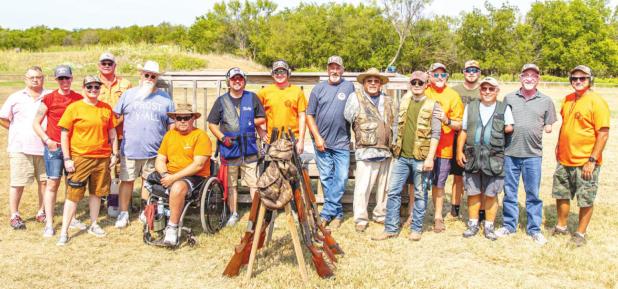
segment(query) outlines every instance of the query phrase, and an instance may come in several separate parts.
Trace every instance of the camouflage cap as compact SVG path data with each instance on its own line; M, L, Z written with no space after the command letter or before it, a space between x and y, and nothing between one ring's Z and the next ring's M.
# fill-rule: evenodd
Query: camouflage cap
M592 76L592 71L590 67L583 65L579 65L577 66L571 70L569 74L571 75L576 71L580 71L584 73L588 76Z
M482 81L481 79L480 85L484 84L485 83L490 84L490 85L495 87L499 87L499 83L498 82L495 78L491 77L485 77Z
M87 84L94 83L102 84L101 80L96 76L89 75L85 77L83 81L83 86L86 86Z
M282 68L288 71L289 73L290 69L290 68L288 64L285 60L278 60L274 62L273 61L272 67L272 71L274 71L280 68Z
M420 71L414 71L411 76L410 79L410 81L415 80L420 80L424 82L426 82L428 78L428 76L426 72Z
M479 68L480 70L480 66L478 62L479 61L474 60L470 60L466 61L464 65L464 69L467 68L472 67Z
M56 67L54 71L54 76L56 79L60 77L72 77L72 70L70 66L66 65L60 65Z
M328 57L328 61L327 65L331 64L332 63L338 64L339 66L344 67L342 58L339 56L335 55Z
M537 65L532 63L524 64L521 70L521 74L522 73L527 70L533 70L540 74L540 70L538 66Z
M449 72L448 71L445 65L441 63L433 63L430 67L428 71L431 72L435 71L436 70L442 68L445 72Z

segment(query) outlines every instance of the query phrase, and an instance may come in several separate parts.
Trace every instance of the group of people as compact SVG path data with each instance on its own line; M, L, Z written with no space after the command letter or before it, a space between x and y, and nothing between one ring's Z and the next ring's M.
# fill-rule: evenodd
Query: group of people
M299 141L294 149L303 154L306 127L311 134L320 181L324 192L324 204L319 217L332 229L338 229L343 219L342 199L348 178L352 151L356 160L353 215L356 231L364 233L371 220L384 225L384 231L371 239L384 240L398 236L401 229L400 212L402 195L409 186L411 215L402 227L410 227L409 239L417 241L421 239L430 188L434 207L434 233L446 231L443 210L447 177L453 173L450 218L458 218L464 190L468 201L468 227L462 236L471 238L482 229L486 238L493 240L516 233L519 215L517 197L520 175L526 192L527 232L539 245L548 242L541 232L542 204L540 193L543 132L550 133L557 116L553 101L537 89L541 70L534 64L524 64L520 75L521 87L498 101L500 86L496 78L482 77L479 62L471 60L464 64L464 82L451 88L447 83L449 74L445 65L434 62L427 71L416 71L411 74L408 92L398 100L384 91L389 78L373 67L357 76L358 87L343 78L345 68L341 56L330 56L327 63L328 80L316 84L307 100L301 87L290 83L291 69L284 60L275 60L270 71L274 82L255 93L246 90L248 76L236 66L226 73L228 91L215 100L207 118L208 128L216 140L222 167L227 170L229 218L226 225L232 226L240 220L237 209L238 181L254 195L257 190L257 161L274 128L290 128ZM171 213L163 242L177 244L178 227L185 199L210 174L211 142L205 131L195 127L195 120L202 116L189 104L175 104L170 96L156 85L161 72L156 62L148 61L141 67L139 85L133 88L129 81L116 75L116 57L107 51L98 58L99 76L86 76L82 83L83 95L71 90L73 76L70 66L60 65L53 72L59 88L51 92L43 88L44 76L40 67L28 68L25 75L26 88L11 95L0 110L0 125L9 129L10 190L9 194L10 224L14 229L26 229L18 207L24 186L38 180L39 210L35 219L45 223L44 237L54 236L53 216L60 179L65 172L67 190L58 244L63 245L69 241L69 228L84 230L100 238L106 233L97 223L101 199L109 193L112 172L119 161L119 213L114 227L123 228L129 224L129 206L135 180L154 180L167 188ZM563 121L556 150L558 164L554 177L552 195L557 201L558 221L551 234L566 234L570 199L577 197L580 210L579 225L571 240L583 246L598 185L598 176L609 128L609 109L603 98L591 90L593 76L590 68L578 65L569 74L574 92L565 98L561 111ZM89 191L90 227L75 218L77 204L85 195L86 185ZM493 229L498 208L497 196L504 189L503 228ZM375 188L376 205L370 218L366 207ZM149 192L142 187L143 208Z

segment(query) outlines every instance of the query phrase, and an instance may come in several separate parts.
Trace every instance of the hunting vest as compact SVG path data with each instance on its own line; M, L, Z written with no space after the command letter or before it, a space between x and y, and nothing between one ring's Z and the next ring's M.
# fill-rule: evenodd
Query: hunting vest
M417 117L417 127L414 144L413 157L418 160L425 160L429 152L431 137L431 122L433 114L433 111L436 101L427 97L426 97ZM404 95L398 113L398 133L396 143L393 148L394 156L400 157L403 140L403 134L406 123L408 108L412 100L412 93Z
M480 115L479 108L481 104L479 100L473 100L468 104L467 119L467 137L464 147L464 151L467 161L464 168L465 172L476 173L480 172L490 176L504 176L503 165L504 167L505 135L504 131L505 123L504 117L506 106L503 102L497 101L493 114L487 124L483 125Z
M383 104L384 106L384 117L380 113L378 107L371 102L361 89L357 89L355 93L360 107L360 111L353 124L353 129L355 136L355 142L356 148L371 148L390 149L391 135L392 134L391 125L393 120L392 103L392 98L386 94L382 95L384 100Z
M254 122L253 93L244 90L238 111L232 102L231 95L227 93L221 96L221 102L223 109L223 117L221 122L220 129L224 136L232 138L232 147L227 147L220 143L219 148L222 156L228 161L227 165L239 165L244 160L250 162L256 161L255 157L245 160L245 158L258 155L258 150L256 132Z

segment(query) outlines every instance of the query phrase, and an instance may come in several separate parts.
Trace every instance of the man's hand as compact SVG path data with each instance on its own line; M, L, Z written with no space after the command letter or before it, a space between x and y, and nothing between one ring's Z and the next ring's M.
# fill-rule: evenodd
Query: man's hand
M587 181L590 181L592 178L594 168L595 170L596 164L597 163L592 162L588 162L583 166L582 171L582 178Z
M298 140L295 146L296 146L296 150L299 155L303 153L304 149L304 141Z
M315 139L315 145L318 151L323 152L324 152L327 147L326 147L324 139L319 135L317 135Z
M171 186L176 180L175 176L172 174L165 174L160 180L161 184L165 187L167 188L171 187Z
M461 167L465 167L465 163L467 162L467 158L466 158L464 153L462 151L461 153L457 153L456 160L457 160L457 164Z
M59 143L56 142L50 139L47 139L46 143L48 147L49 151L56 151L59 147Z
M433 170L434 163L433 158L428 158L424 160L423 165L423 171L428 172Z
M74 161L70 159L64 161L64 165L67 172L71 173L75 172L75 170Z
M433 116L439 119L440 119L441 123L446 125L447 121L448 123L448 118L446 114L440 106L438 106L433 112Z
M232 145L233 139L231 137L227 136L225 136L222 141L223 145L229 148L230 147L233 145L233 143Z
M119 159L117 155L116 154L112 154L110 159L110 163L109 168L111 169L118 163L118 159Z

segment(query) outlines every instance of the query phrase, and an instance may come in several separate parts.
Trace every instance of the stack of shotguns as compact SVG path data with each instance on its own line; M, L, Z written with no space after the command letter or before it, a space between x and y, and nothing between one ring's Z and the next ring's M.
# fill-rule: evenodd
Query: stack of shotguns
M334 263L336 262L336 254L345 254L331 234L330 230L326 229L318 213L315 195L312 190L310 179L307 169L303 165L300 157L294 149L293 162L297 168L298 174L292 181L292 187L294 191L294 207L300 228L301 236L305 246L311 254L311 258L318 275L322 278L328 278L333 276ZM234 249L234 253L222 275L230 277L237 276L242 266L248 264L252 245L257 240L259 249L263 247L268 225L262 226L261 232L255 232L260 202L259 192L256 192L253 197L247 228L240 242ZM295 145L297 141L291 129L286 131L282 129L281 137L288 138ZM271 135L270 142L274 142L279 136L278 129L274 128ZM264 224L269 224L274 219L268 213Z

